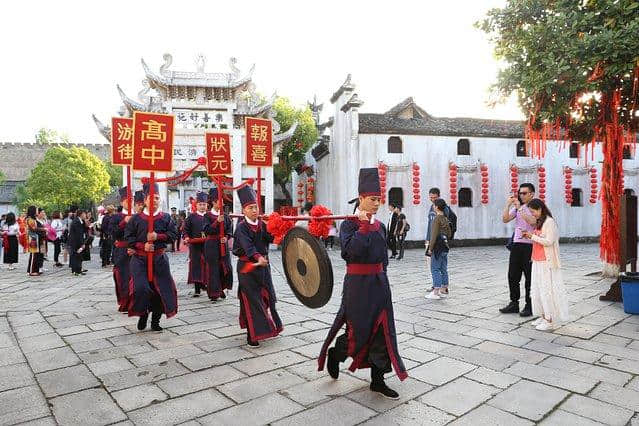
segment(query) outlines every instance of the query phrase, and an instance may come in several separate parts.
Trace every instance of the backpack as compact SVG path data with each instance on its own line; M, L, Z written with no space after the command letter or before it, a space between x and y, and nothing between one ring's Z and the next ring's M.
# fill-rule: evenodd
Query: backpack
M449 212L446 216L449 222L450 227L451 231L451 235L450 240L453 240L455 234L457 229L457 217L455 213L448 207Z

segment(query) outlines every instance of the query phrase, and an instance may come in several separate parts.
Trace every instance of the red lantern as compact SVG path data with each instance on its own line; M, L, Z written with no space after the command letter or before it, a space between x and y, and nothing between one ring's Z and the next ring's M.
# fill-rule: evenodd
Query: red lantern
M538 171L543 173L544 171L545 173L545 168L542 166L541 165L538 169Z
M484 177L481 179L482 183L486 183L488 182L488 178L486 177Z
M419 184L420 180L419 177L414 177L413 180L413 182Z
M480 167L480 171L484 172L488 170L487 166L485 165L481 165Z
M486 183L482 183L481 186L483 189L488 189L489 185Z
M418 195L422 192L421 191L419 188L413 188L413 194Z
M299 194L297 195L301 195L299 196L303 195L303 193L305 192L301 191L296 192Z

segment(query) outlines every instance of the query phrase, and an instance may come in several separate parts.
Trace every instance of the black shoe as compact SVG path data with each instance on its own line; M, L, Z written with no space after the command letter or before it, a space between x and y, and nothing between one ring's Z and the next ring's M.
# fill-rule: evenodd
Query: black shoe
M328 351L327 369L330 376L334 379L338 379L339 375L339 361L336 360L334 354L335 348L329 348Z
M145 314L141 316L140 317L137 325L137 329L141 331L145 329L146 329L148 318L148 314Z
M519 311L519 306L517 302L511 302L505 307L498 310L502 313L518 313Z
M85 273L89 270L85 269L84 269L80 272Z
M391 254L390 259L395 259L396 257L396 255L392 255Z
M394 400L398 400L400 398L398 393L390 388L383 382L375 382L371 383L370 388L371 391L379 393L386 398Z
M220 296L221 299L226 299L226 295L223 291Z
M193 297L196 298L200 297L200 293L198 292L197 292L193 294Z
M259 346L259 342L257 341L253 341L251 340L249 335L247 333L247 344L250 346L255 347Z
M158 322L157 324L154 323L151 324L151 329L156 332L163 331L163 327L160 326Z
M151 329L154 331L162 331L163 329L159 324L160 319L162 314L160 313L154 313L152 314L151 325Z
M532 316L532 309L530 304L528 302L520 313L519 315L522 317L527 317Z
M396 260L400 260L404 258L401 256L400 256L396 258Z

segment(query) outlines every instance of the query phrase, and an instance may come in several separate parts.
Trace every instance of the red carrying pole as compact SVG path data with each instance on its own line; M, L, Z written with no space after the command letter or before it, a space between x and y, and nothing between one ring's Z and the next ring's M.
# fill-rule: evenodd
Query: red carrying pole
M127 207L128 214L126 215L130 215L133 213L131 213L133 209L132 200L131 179L131 166L126 166L127 182L127 199L128 209Z
M150 172L149 185L149 203L148 207L149 211L148 222L148 233L154 232L154 194L155 196L154 189L155 180L154 172ZM147 277L150 283L154 277L153 272L153 262L154 252L147 252Z
M222 179L219 175L216 179L216 183L218 188L218 210L221 217L224 218L223 202L222 183ZM226 243L221 241L225 237L224 223L224 219L220 224L220 256L223 257L226 255Z
M261 167L257 167L257 198L258 213L259 215L262 211L261 200Z

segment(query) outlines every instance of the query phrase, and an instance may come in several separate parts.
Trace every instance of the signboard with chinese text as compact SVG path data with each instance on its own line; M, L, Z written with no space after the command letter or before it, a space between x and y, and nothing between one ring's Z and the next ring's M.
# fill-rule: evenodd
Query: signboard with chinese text
M113 165L118 165L129 166L132 164L133 154L133 118L117 117L112 117L111 136L111 159Z
M205 137L207 164L207 171L210 176L215 176L228 175L232 174L230 135L227 133L206 133Z
M140 171L169 172L173 170L174 115L142 112L135 111L133 120L134 121L133 132L133 169Z
M245 122L246 138L246 163L248 166L263 167L272 167L273 144L272 143L272 123L270 119L252 118L247 117Z
M221 130L233 128L229 125L233 120L226 110L203 110L181 109L175 108L171 110L175 116L176 124L176 128L191 129L219 129Z

